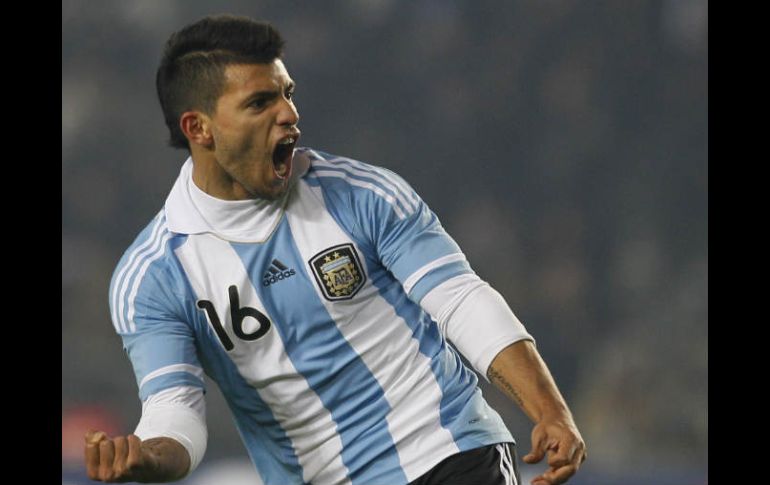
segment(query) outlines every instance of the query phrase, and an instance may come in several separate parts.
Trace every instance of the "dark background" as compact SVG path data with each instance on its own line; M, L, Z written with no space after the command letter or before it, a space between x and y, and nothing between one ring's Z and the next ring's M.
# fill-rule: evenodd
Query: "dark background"
M110 276L121 254L162 205L187 153L166 146L167 133L155 95L154 77L163 44L172 32L208 13L237 13L271 21L287 40L285 63L298 85L296 101L301 117L302 145L388 167L410 182L460 244L477 273L501 292L538 342L589 446L590 458L571 484L706 483L708 472L708 303L708 8L706 0L626 1L332 1L227 1L213 7L203 0L96 2L65 0L62 15L62 483L80 483L82 431L91 425L122 433L133 431L141 410L131 366L110 323L107 295ZM198 475L185 483L236 483L253 473L218 388L209 380L209 448ZM529 451L531 424L512 402L484 384L483 391L518 439L520 456ZM525 478L543 467L525 466Z

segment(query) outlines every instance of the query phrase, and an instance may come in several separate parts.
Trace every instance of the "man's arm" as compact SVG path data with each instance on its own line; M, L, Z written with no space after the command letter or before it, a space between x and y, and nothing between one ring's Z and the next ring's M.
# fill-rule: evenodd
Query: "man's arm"
M89 479L106 482L129 482L152 483L177 481L186 475L191 463L189 454L184 446L172 438L162 437L153 438L143 441L134 434L110 438L102 431L90 431L85 435L86 444L85 449L87 473Z
M531 336L510 309L502 296L474 274L464 274L450 279L440 284L427 293L420 303L438 324L440 330L470 362L477 371L514 400L535 423L532 435L533 451L522 459L527 463L537 463L549 452L549 470L532 480L534 485L554 485L563 483L576 472L585 457L585 445L570 412L549 371L536 349Z
M133 435L110 438L100 431L86 433L85 459L89 478L109 482L167 482L179 480L195 470L205 454L207 439L207 429L205 421L205 402L203 389L192 386L178 386L152 394L143 402L142 416Z
M363 169L396 194L396 199L383 197L370 191L356 192L358 198L346 205L353 208L353 221L348 221L350 233L360 233L373 243L382 264L399 280L410 299L423 307L438 324L440 330L484 377L491 378L488 369L494 369L496 382L513 390L512 398L523 403L538 417L533 435L538 437L538 447L524 459L529 463L537 462L555 446L566 454L565 447L575 445L575 451L568 455L576 462L562 467L557 460L550 471L536 479L535 485L560 484L576 471L583 459L585 447L568 409L532 343L518 343L532 338L510 309L502 296L475 275L458 245L445 231L435 215L403 179L391 172L366 165ZM525 383L534 377L548 385ZM517 365L524 365L527 370L522 377ZM496 357L497 363L492 367L489 362Z
M557 387L547 367L531 341L523 340L508 346L494 358L487 372L488 379L518 404L535 424L532 433L532 451L522 459L529 464L540 462L547 452L549 468L532 481L532 485L554 485L563 483L576 472L587 456L586 446L569 409Z

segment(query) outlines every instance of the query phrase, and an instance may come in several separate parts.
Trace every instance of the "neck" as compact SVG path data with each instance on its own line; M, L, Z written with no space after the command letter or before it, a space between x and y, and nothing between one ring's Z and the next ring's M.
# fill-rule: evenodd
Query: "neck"
M207 194L213 197L224 200L243 200L257 198L251 194L239 183L221 168L212 154L197 152L194 149L191 154L193 162L192 180L197 187Z

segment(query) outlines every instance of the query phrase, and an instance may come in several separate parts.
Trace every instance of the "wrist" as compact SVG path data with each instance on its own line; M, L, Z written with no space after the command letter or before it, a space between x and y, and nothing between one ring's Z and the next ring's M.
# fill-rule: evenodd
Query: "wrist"
M540 410L539 414L535 420L536 423L545 422L566 422L571 423L574 421L570 411L566 404L555 405L549 406Z
M187 473L190 466L190 459L186 449L177 441L171 438L165 437L155 437L142 442L142 454L144 458L146 475L147 482L158 481L174 481L183 478Z

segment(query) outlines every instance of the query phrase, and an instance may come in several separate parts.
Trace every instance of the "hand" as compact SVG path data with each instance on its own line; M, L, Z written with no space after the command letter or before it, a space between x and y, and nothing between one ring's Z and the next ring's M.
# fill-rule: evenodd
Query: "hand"
M553 419L545 418L534 427L532 433L532 449L530 453L523 457L523 461L529 464L541 462L547 451L549 468L542 474L532 480L532 485L557 485L565 483L570 477L576 473L580 466L587 457L586 447L582 437L571 419Z
M143 448L141 439L134 435L123 436L110 438L102 431L88 431L85 436L85 456L88 479L106 482L116 482L145 481L149 475L147 471L157 469L157 463L153 455L150 451Z

